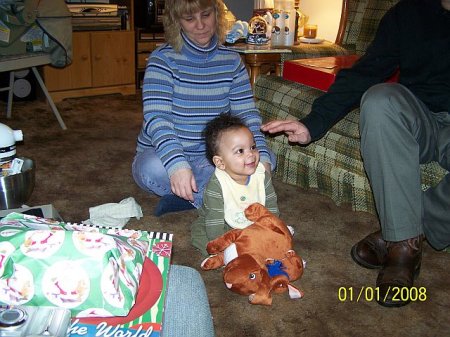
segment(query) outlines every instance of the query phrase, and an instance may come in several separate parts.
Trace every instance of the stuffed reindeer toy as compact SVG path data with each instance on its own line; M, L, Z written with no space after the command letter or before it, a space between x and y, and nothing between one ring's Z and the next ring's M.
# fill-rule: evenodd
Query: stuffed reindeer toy
M242 295L247 295L251 304L272 305L272 293L282 293L288 291L291 298L303 298L303 292L290 283L302 277L304 265L301 257L297 255L293 249L291 232L284 222L259 203L253 203L245 211L246 217L254 223L244 229L233 229L216 239L209 242L207 246L207 251L211 255L202 262L201 269L206 270L217 269L224 266L223 279L228 289Z

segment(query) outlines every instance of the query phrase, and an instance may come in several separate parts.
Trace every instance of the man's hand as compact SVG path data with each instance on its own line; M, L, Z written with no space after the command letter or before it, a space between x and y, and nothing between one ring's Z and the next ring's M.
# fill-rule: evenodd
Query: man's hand
M172 192L176 195L186 200L193 202L194 200L193 192L198 192L195 179L191 169L181 169L174 172L170 178L171 188Z
M311 141L311 137L309 131L304 124L296 120L275 120L267 123L261 126L261 130L264 132L272 133L284 132L288 137L288 141L302 144L309 144Z

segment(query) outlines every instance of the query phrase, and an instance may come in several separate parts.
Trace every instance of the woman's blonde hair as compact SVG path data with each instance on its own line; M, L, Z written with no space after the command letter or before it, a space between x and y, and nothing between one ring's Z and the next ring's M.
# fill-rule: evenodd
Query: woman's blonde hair
M216 21L216 34L220 43L223 43L225 39L226 29L225 8L223 0L165 0L165 7L163 21L166 42L172 46L177 52L180 52L182 46L181 27L180 20L183 15L196 13L197 12L212 7L215 9Z

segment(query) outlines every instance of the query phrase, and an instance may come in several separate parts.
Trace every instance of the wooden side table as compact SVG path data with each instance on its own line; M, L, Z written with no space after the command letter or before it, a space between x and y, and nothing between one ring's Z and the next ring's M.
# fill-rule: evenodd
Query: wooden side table
M280 48L272 47L269 45L254 45L243 43L238 43L227 47L240 53L249 73L250 82L253 87L257 77L261 72L262 66L268 65L274 68L276 76L281 76L281 54L286 53L291 53L292 51L286 48Z

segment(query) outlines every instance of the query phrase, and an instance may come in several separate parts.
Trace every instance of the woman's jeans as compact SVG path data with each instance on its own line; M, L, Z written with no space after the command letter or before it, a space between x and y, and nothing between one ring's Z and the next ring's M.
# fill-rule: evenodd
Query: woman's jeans
M161 196L172 194L170 180L167 172L161 161L153 148L149 148L144 151L136 153L133 163L132 168L133 177L138 186L149 193ZM194 193L194 200L193 204L195 208L201 208L203 197L203 193L210 178L215 168L208 160L206 157L192 157L187 159L191 166L197 185L198 192Z
M149 148L141 152L136 153L132 166L132 171L133 177L138 186L149 193L160 196L172 194L169 176L159 157L158 157L154 148ZM204 191L209 180L215 169L211 162L204 156L199 156L195 157L188 157L187 159L192 169L196 181L198 192L194 193L194 198L193 207L200 208L202 204L203 196ZM272 168L275 168L276 162L274 153L270 152Z

